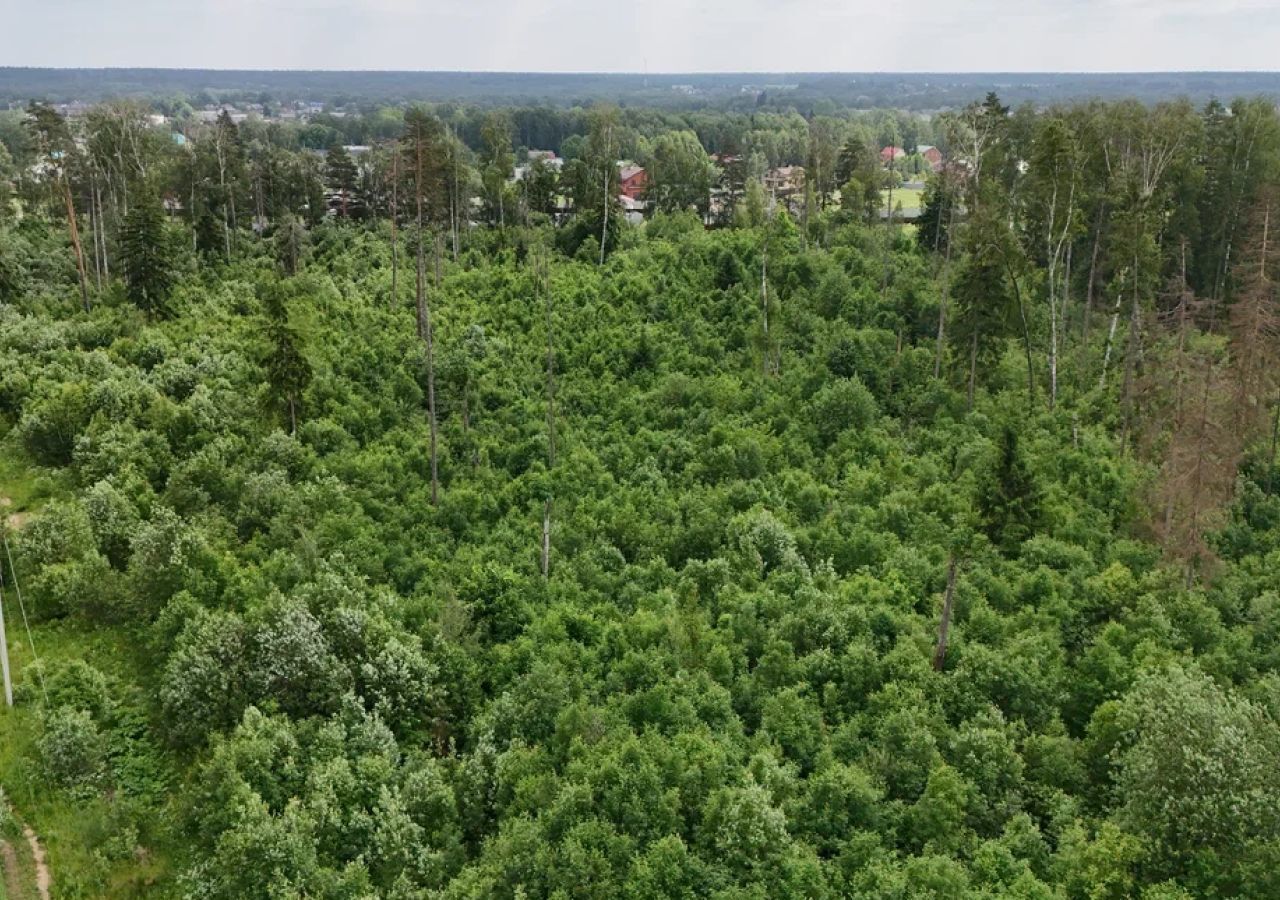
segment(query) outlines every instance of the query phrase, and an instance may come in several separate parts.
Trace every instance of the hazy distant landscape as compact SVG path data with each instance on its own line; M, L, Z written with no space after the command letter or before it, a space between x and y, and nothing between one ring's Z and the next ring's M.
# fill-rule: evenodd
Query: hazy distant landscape
M1280 73L1015 74L987 73L959 74L936 73L568 74L459 72L244 71L156 69L58 69L0 68L0 103L23 103L33 98L52 102L97 101L115 97L208 96L228 100L265 95L277 99L340 102L452 102L494 105L587 105L597 101L679 108L711 107L741 109L787 106L822 112L834 107L894 107L922 110L958 108L996 90L1006 102L1044 105L1072 100L1135 97L1147 102L1184 96L1194 102L1257 95L1280 98Z

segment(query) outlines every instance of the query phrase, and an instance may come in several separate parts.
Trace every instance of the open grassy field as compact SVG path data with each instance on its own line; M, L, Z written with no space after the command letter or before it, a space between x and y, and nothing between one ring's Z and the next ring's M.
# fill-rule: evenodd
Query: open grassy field
M892 193L892 200L895 210L900 204L903 209L921 208L923 202L923 190L918 188L895 188ZM889 197L889 191L882 191L881 198L882 204L887 204Z
M65 476L55 475L47 470L31 466L12 432L0 434L0 498L7 498L3 515L7 516L18 515L19 521L34 512L51 497L58 493Z

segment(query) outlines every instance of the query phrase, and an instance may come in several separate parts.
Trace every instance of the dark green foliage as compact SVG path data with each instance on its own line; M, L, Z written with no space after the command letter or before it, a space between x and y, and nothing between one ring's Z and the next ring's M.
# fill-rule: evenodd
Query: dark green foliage
M169 234L165 225L164 213L157 199L143 196L132 206L121 230L120 243L120 261L129 300L150 317L162 317L171 314L169 302L175 279L173 251Z
M291 326L286 301L286 289L277 284L268 286L263 295L263 306L266 319L265 334L267 345L264 364L267 380L287 418L291 432L296 434L303 392L314 377L311 366L301 350L301 339L297 331Z
M356 200L355 195L358 182L358 169L350 154L342 144L336 143L328 149L325 160L325 172L327 186L334 196L332 203L333 211L340 217L345 219L357 216L361 211L355 207Z
M923 195L920 217L917 223L916 240L921 249L927 252L946 254L952 238L952 230L959 217L956 207L960 202L959 193L947 174L930 179Z
M1006 554L1016 554L1022 543L1034 535L1038 529L1041 517L1038 489L1019 448L1017 434L1013 427L1006 425L1001 430L993 466L984 480L978 499L978 507L988 538Z

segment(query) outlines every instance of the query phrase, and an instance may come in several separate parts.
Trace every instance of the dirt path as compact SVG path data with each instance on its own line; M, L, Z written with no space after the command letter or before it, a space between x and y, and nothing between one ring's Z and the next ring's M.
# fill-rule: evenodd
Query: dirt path
M24 823L23 833L30 847L35 870L37 891L41 900L49 900L50 894L51 876L46 862L44 850L33 830Z
M7 896L13 898L18 898L22 896L22 886L20 881L18 857L13 847L6 841L0 838L0 867L3 871L4 879L4 891Z
M51 876L47 863L44 848L29 825L22 823L22 834L28 845L32 865L29 870L20 859L16 848L6 840L0 839L0 872L3 876L3 889L0 893L14 900L32 897L31 886L25 879L34 874L36 896L41 900L50 900ZM0 793L0 804L7 804L2 793Z

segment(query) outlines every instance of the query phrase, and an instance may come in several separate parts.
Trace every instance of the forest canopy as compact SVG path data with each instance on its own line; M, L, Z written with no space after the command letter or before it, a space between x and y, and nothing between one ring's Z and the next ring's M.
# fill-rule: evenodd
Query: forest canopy
M1265 898L1280 895L1280 403L1280 120L1270 100L1016 106L993 95L927 121L904 113L679 112L643 108L389 107L288 125L253 119L155 126L145 105L117 98L71 120L39 102L0 123L0 553L15 705L0 712L0 838L18 846L27 823L46 841L55 897L408 898ZM919 213L904 225L894 191L919 190ZM622 182L639 167L653 177L636 199Z

